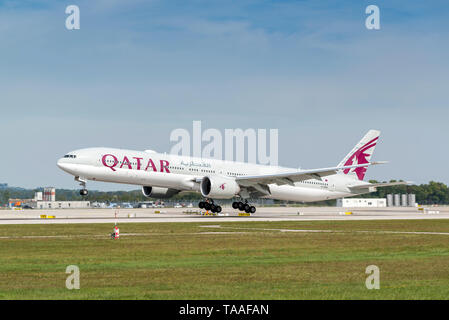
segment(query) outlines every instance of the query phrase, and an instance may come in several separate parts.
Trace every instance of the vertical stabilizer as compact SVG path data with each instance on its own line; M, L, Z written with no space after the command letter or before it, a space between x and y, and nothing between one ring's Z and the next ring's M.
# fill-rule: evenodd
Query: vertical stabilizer
M352 150L340 163L338 166L349 166L353 165L369 163L380 135L380 131L376 130L369 130L368 132ZM343 174L349 175L354 177L354 179L363 180L368 167L358 167L360 168L348 169L344 170Z

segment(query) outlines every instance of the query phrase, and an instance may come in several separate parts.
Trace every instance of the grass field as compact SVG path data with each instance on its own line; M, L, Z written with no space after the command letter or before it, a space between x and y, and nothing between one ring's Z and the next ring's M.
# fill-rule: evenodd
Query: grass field
M436 232L449 233L449 220L391 221L322 221L300 222L252 222L218 223L222 228L204 228L214 223L126 223L120 225L121 240L110 240L109 234L112 230L111 224L49 225L0 225L0 299L445 299L449 298L449 234L423 234L389 233L384 231L413 232ZM64 286L68 276L65 272L67 265L76 265L81 269L80 290L69 290ZM366 267L373 264L380 268L380 290L369 290L365 287ZM333 232L300 232L282 231L278 229L299 230L327 230Z

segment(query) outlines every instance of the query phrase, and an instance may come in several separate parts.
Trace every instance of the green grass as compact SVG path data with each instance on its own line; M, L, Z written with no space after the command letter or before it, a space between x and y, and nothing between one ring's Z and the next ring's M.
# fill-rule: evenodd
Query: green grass
M210 223L174 223L120 224L121 233L143 233L143 235L122 235L120 240L109 240L112 224L49 225L0 225L0 299L447 299L449 295L449 235L395 234L376 232L361 233L356 231L404 231L449 232L449 220L409 220L405 221L345 221L211 223L221 225L221 229L199 227ZM81 272L81 290L68 290L65 286L67 265L78 265ZM365 268L372 263L380 268L380 290L368 290L365 286ZM307 229L340 231L329 233L314 233L284 232L262 229ZM54 238L20 238L24 236L57 236ZM231 232L226 234L200 234L203 232Z

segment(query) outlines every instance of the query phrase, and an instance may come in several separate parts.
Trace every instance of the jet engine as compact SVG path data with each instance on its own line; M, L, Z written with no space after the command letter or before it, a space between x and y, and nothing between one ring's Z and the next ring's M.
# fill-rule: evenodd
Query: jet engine
M201 192L204 197L219 199L227 199L232 198L240 192L240 187L237 183L234 178L216 177L217 176L211 177L207 177L207 176L202 179L200 186Z
M179 193L181 191L180 190L169 188L155 187L147 186L143 186L142 188L142 192L146 197L153 198L161 199L162 198L169 198Z

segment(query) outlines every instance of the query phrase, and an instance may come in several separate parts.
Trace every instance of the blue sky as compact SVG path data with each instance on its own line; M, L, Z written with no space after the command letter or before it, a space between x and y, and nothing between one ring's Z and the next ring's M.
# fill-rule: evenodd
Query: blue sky
M0 159L0 180L15 186L33 187L50 185L69 188L77 187L70 176L60 171L55 165L57 159L68 151L82 147L107 146L142 150L150 148L163 152L171 150L170 133L175 128L191 129L193 120L201 120L204 128L279 128L279 164L293 167L314 168L337 164L369 128L383 131L374 159L391 160L390 164L368 170L368 178L383 180L394 178L424 183L433 180L449 183L448 158L449 81L448 40L449 3L445 1L420 2L415 1L196 1L90 0L86 1L0 1L0 104L2 119L0 130L4 142L3 155ZM71 4L79 5L81 13L81 29L69 31L65 29L65 7ZM370 3L380 7L381 29L377 31L365 29L365 9ZM107 190L130 189L126 186L91 183L89 188Z

